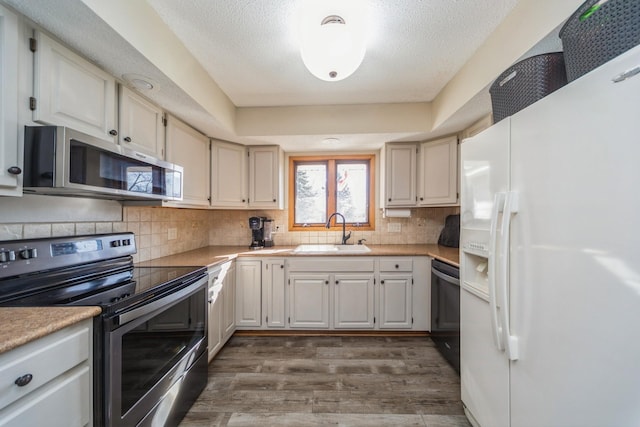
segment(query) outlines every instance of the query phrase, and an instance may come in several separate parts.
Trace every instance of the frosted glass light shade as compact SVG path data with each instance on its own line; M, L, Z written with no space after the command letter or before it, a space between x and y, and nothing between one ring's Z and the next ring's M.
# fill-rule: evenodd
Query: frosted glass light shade
M338 81L346 78L355 72L362 62L366 51L366 40L364 32L359 28L340 19L329 20L325 18L326 23L319 22L315 25L301 29L300 51L304 64L311 73L318 78L325 81Z

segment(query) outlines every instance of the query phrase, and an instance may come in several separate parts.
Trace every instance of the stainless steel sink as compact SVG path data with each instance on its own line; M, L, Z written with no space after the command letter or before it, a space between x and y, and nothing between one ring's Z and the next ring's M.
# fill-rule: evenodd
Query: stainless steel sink
M372 252L366 245L351 245L329 244L303 244L296 247L293 251L294 253L317 254L355 254Z

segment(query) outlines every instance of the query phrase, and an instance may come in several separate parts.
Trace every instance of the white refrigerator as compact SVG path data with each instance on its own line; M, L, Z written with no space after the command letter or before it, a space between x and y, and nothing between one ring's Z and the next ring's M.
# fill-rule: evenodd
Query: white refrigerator
M640 45L468 140L461 145L461 368L462 400L471 423L483 427L520 426L640 426Z

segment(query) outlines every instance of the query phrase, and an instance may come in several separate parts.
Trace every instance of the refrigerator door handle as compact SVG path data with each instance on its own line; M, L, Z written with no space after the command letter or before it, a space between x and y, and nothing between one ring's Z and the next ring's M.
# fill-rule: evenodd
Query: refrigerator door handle
M499 214L503 211L504 207L506 193L499 192L494 195L494 201L492 209L490 225L490 233L488 261L488 287L491 321L494 343L499 351L504 351L505 349L502 338L502 328L499 322L497 296L496 276L497 268L497 253L498 231L498 220Z
M510 228L513 215L518 212L518 192L511 192L506 193L501 233L501 259L500 268L498 272L499 277L497 289L498 297L501 309L501 317L503 340L507 356L512 361L518 360L518 337L511 335L509 317L509 296L508 292L509 286L509 278Z

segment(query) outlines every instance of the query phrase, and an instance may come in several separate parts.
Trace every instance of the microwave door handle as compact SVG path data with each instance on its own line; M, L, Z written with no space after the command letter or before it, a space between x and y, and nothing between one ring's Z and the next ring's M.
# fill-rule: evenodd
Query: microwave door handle
M502 339L502 328L499 322L497 297L496 294L496 283L497 259L496 247L498 240L498 217L500 213L504 209L505 197L505 192L497 192L494 196L494 200L492 209L489 234L490 233L488 263L488 284L491 322L493 339L496 346L499 351L504 351L504 347Z

